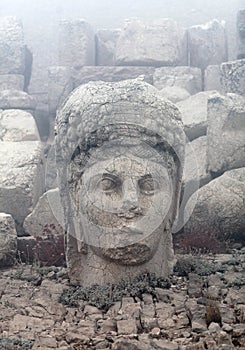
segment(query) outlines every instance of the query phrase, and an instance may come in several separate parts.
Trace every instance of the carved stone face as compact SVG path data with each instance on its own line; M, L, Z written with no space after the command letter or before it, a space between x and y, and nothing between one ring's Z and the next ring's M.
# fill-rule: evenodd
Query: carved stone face
M70 171L79 175L75 179L73 175L73 184L70 188L71 201L74 207L74 217L76 238L88 244L95 254L103 258L114 261L120 264L132 265L144 263L152 258L158 246L161 235L164 235L164 229L167 221L172 215L172 205L175 188L176 169L173 159L168 153L160 154L145 143L128 141L124 139L120 143L116 142L105 145L91 153L89 161L84 170L79 172L79 157L74 159Z

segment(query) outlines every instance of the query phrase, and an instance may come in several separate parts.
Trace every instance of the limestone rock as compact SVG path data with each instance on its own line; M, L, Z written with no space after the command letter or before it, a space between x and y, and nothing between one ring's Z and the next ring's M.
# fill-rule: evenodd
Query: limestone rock
M218 20L214 20L203 25L195 25L188 29L189 39L190 65L204 69L209 65L219 64L223 62L227 61L227 40L225 26L225 22L219 22Z
M189 92L185 89L177 86L169 86L171 87L166 87L160 90L161 95L169 100L174 103L184 100L190 97L190 96Z
M20 74L24 75L24 40L22 23L15 17L2 17L0 20L0 55L1 59L0 64L0 74Z
M207 136L201 136L186 145L185 163L184 167L183 178L183 184L185 187L188 183L191 188L195 183L200 187L208 183L211 179L211 175L207 171Z
M36 106L36 102L35 98L29 95L25 92L18 90L2 90L4 91L0 91L0 108L3 109L14 109L31 110L35 110Z
M60 22L59 43L59 65L63 66L78 67L94 65L95 61L95 37L93 29L90 24L83 20L63 20Z
M234 93L242 95L245 95L245 59L241 59L241 60L226 62L222 64L220 68L221 72L221 79L222 91L226 93Z
M115 30L105 29L103 30L99 30L96 34L96 65L101 66L113 66L114 64L114 57L115 53L116 43L121 31L119 30Z
M17 235L15 227L15 223L11 215L3 213L0 213L0 267L4 267L14 265L16 256L17 246Z
M221 81L221 72L220 65L210 65L205 69L204 76L204 91L215 90L219 92L223 91L222 90Z
M0 75L0 91L5 90L12 90L10 89L19 90L23 90L24 86L24 76L19 74L2 74L4 75Z
M185 65L187 62L187 40L186 31L178 25L174 20L164 18L164 19L154 20L150 22L142 21L138 19L131 19L127 21L117 41L115 56L115 61L116 65L129 65L158 66Z
M199 68L184 66L179 67L162 67L156 69L153 78L153 85L159 90L166 87L179 87L187 90L191 95L200 92L202 89L202 82L201 71Z
M155 70L154 67L135 67L129 66L119 67L99 66L101 67L91 66L92 67L87 66L82 68L78 70L74 70L73 74L74 88L79 86L79 85L87 83L91 81L96 81L100 80L110 82L116 82L124 80L136 78L142 75L145 81L151 84L153 83L153 75Z
M10 110L0 111L0 141L10 141L14 142L25 141L39 141L40 139L36 124L34 119L32 115L26 111L14 109L8 109Z
M23 226L24 229L27 234L36 237L44 237L47 231L51 231L55 234L63 235L63 211L60 202L59 193L59 189L54 189L44 193L40 198L37 204L34 209L25 219Z
M226 172L222 175L201 188L198 192L198 198L193 212L189 220L185 226L185 232L192 234L206 234L211 237L217 237L222 242L229 240L244 243L245 223L245 211L244 207L245 185L245 168L241 168ZM193 196L196 201L194 194L187 203L187 212L190 205L191 207L193 198Z
M60 66L56 66L52 67L49 67L48 72L48 99L49 111L50 115L55 117L57 107L58 107L73 89L72 75L72 71L70 67Z
M238 11L237 16L237 28L238 46L237 59L244 59L245 57L245 9L241 9L243 10Z
M17 223L17 228L21 229L21 225L25 217L32 211L40 196L44 191L44 171L43 158L42 143L35 141L28 141L24 142L0 142L0 211L11 214Z
M213 91L206 91L204 92L200 92L192 96L187 99L176 104L182 115L182 120L184 125L184 129L188 138L190 141L201 136L205 135L207 130L207 102L209 97L213 96L217 92Z
M245 101L243 97L235 94L229 94L226 96L221 96L219 93L210 97L208 101L208 113L207 117L208 121L207 140L207 152L208 170L214 173L220 173L227 170L240 167L245 166L245 116L244 111L245 105Z

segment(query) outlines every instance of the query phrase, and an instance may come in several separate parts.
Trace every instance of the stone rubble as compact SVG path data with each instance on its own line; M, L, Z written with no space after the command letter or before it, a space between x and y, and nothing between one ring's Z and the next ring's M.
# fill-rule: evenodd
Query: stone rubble
M227 349L225 350L244 349L245 341L244 313L245 307L244 300L245 292L244 279L241 274L245 266L245 253L244 249L231 254L212 256L201 256L206 261L213 261L220 265L222 270L206 275L191 273L186 277L181 276L184 270L171 276L171 289L156 288L154 296L150 294L142 294L141 298L126 295L107 310L101 310L87 302L79 301L76 307L64 305L58 301L63 290L69 288L67 277L66 268L45 267L41 268L37 265L29 265L21 264L11 269L2 270L0 277L0 349L2 343L11 344L11 340L20 339L30 347L18 347L18 349L61 349L65 350L88 349L140 350L145 349L170 350ZM201 260L199 256L190 258ZM232 273L234 282L229 279ZM182 255L177 255L181 262ZM6 347L6 350L16 348ZM38 283L41 274L42 280Z

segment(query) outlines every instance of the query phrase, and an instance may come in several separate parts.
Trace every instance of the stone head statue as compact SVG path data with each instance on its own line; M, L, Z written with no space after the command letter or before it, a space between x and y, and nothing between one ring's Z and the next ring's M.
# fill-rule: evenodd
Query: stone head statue
M122 279L131 278L141 273L152 272L159 276L167 276L172 270L174 259L172 244L171 228L177 212L183 164L185 138L179 112L174 105L160 96L155 88L139 79L115 83L93 82L81 86L74 90L58 111L56 131L56 157L62 206L64 207L67 251L67 260L71 282L75 284L89 285L97 283L102 284L107 282L114 283Z

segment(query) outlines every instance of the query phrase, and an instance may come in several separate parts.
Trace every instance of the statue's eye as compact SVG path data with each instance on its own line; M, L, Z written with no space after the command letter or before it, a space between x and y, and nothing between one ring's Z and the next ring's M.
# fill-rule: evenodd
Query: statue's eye
M159 189L159 184L155 181L153 179L151 175L147 175L143 177L138 181L138 185L141 193L148 195L153 195L156 190Z
M107 193L114 191L119 187L119 184L117 179L110 176L105 176L98 181L97 185L100 190L104 192L109 192Z

